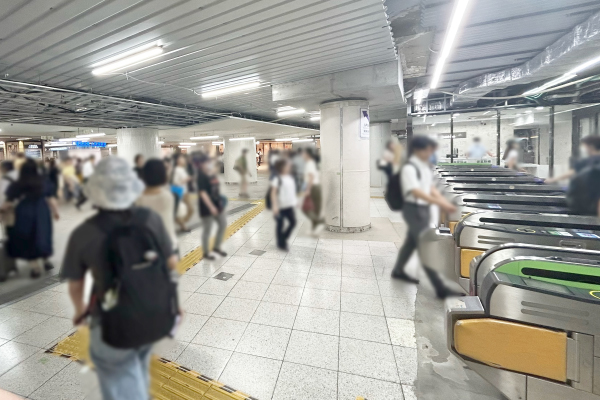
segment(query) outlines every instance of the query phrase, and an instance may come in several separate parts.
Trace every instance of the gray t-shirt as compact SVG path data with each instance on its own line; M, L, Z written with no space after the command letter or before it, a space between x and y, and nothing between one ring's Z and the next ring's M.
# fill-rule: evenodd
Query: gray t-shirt
M88 269L91 270L92 275L97 281L99 268L102 268L107 257L103 252L106 235L90 218L81 224L71 233L64 258L62 268L60 274L62 278L70 280L79 280L83 279ZM159 215L152 210L146 222L146 227L153 233L158 245L161 249L166 258L172 254L172 244L168 233ZM114 221L115 226L122 224L130 215L129 211L122 211L112 212L102 211L103 215L102 218L107 218Z

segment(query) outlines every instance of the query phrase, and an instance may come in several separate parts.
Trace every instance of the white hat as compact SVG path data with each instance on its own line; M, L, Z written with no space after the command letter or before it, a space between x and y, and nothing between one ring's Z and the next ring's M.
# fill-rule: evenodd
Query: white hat
M90 176L83 189L85 194L95 206L102 209L109 210L123 210L131 207L141 194L146 186L142 182L124 159L116 156L110 156L103 159L96 165L94 173Z

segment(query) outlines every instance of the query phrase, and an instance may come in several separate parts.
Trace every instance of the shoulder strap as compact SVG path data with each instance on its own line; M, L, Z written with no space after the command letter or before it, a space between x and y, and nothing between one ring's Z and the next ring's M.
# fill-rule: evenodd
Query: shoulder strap
M416 172L417 176L417 177L420 181L421 178L420 171L418 167L413 163L409 161L406 164L412 165L414 168Z

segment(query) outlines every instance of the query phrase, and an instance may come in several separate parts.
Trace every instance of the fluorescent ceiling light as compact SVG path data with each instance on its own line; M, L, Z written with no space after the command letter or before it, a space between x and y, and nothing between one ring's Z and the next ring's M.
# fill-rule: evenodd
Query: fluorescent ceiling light
M164 144L164 141L159 141L156 143L160 145Z
M105 136L105 133L92 133L88 134L78 135L75 137L80 138L85 138L96 137Z
M592 59L580 65L565 74L571 74L576 75L576 74L585 70L599 63L600 63L600 56L597 57Z
M190 137L190 140L208 140L217 139L219 138L218 134L217 136L202 136L198 137L196 136L194 137Z
M192 146L181 145L177 146L180 148L184 148L188 149L192 147Z
M180 145L185 146L194 146L198 145L196 143L180 142Z
M313 140L315 139L296 139L298 140L293 140L292 143L311 142L315 141Z
M109 144L105 147L112 148L116 148L117 146L117 144Z
M258 141L255 142L256 146L257 145L261 143Z
M422 89L415 90L414 95L414 99L416 104L421 104L422 100L428 97L430 89L424 89L426 88Z
M292 141L299 140L299 138L279 138L275 139L275 141Z
M212 145L222 145L225 143L223 142L212 142Z
M50 147L61 146L65 146L65 143L63 142L49 142L45 144L45 147Z
M557 85L573 78L577 75L573 74L570 74L566 74L561 76L538 87L525 92L521 95L526 96L528 96L541 93L542 92L551 87Z
M544 107L543 106L540 106L536 107L536 110L544 110Z
M70 148L66 147L52 147L51 151L58 151L67 150Z
M296 115L303 114L306 112L304 109L291 109L293 110L278 111L277 115L280 117Z
M256 138L252 137L240 137L236 138L230 138L229 141L234 141L249 140L253 140Z
M82 138L77 137L73 138L61 138L57 140L60 142L64 142L81 141L89 141L89 139L87 138Z
M144 50L139 51L134 54L124 57L120 57L115 61L102 66L91 71L93 75L101 75L109 73L123 69L130 66L135 65L155 57L163 53L163 48L156 45Z
M470 0L456 0L455 3L453 13L447 30L442 49L440 53L432 80L430 86L431 90L437 88L446 62L449 56L465 13Z
M320 121L321 117L319 116L314 116L309 119L312 121Z
M526 114L530 114L534 112L531 110L526 110L525 112Z
M245 84L228 87L222 89L206 91L201 93L203 98L216 97L229 94L243 91L257 88L260 86L260 82L256 81L256 82L247 83Z
M24 137L26 138L20 138L17 140L21 141L25 140L29 140L32 138L28 137Z
M131 55L138 53L142 51L156 46L160 46L161 42L159 41L154 41L141 46L135 47L134 49L124 52L91 65L90 68L96 68L113 62L124 58Z

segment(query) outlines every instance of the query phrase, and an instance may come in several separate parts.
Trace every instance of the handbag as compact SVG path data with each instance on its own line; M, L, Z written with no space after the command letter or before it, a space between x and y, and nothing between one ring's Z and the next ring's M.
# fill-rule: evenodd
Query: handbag
M305 196L302 206L302 210L305 214L306 213L313 211L315 208L314 203L310 195L306 195L308 196Z

